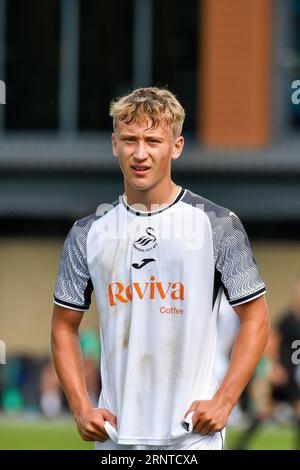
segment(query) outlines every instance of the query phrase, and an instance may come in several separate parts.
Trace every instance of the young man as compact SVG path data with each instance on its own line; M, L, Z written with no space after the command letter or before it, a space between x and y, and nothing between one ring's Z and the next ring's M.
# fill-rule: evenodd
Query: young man
M259 275L246 234L240 221L234 213L176 185L171 178L171 162L180 156L184 143L181 131L185 115L182 106L168 90L155 88L141 88L114 102L111 107L114 129L112 136L113 155L118 159L124 178L125 193L110 206L99 207L96 213L74 223L65 242L55 289L52 331L52 349L57 372L83 439L96 441L96 449L222 449L224 429L231 411L251 376L265 347L268 336L268 313L264 296L265 286ZM97 410L93 408L87 395L78 340L78 330L83 311L89 308L92 288L95 292L100 324L102 389ZM229 369L221 385L217 384L214 373L214 360L217 336L218 309L223 291L239 317L240 326L233 350Z

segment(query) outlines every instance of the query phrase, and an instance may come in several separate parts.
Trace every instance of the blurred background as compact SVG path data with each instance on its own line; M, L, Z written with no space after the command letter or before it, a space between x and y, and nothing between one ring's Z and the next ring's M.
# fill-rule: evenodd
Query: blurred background
M92 212L101 203L114 201L123 190L121 175L110 147L111 121L108 114L110 100L139 86L166 86L177 95L187 112L184 130L186 144L183 156L173 164L173 178L177 183L236 212L244 223L268 291L267 296L273 328L272 339L255 377L232 416L227 442L227 448L279 449L300 447L299 368L291 366L291 340L299 340L300 304L300 106L292 103L292 82L300 78L300 0L109 0L0 0L0 79L6 83L6 104L0 104L0 340L6 344L6 364L0 364L0 448L92 448L78 437L51 363L49 338L53 289L64 238L75 220ZM96 400L100 385L98 365L101 348L98 342L97 315L94 306L84 317L81 338L91 399ZM228 304L223 302L220 333L219 374L224 373L236 325Z

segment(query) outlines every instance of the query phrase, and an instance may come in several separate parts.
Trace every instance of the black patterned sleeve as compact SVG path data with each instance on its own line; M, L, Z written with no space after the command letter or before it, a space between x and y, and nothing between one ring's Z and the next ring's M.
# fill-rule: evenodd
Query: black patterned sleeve
M232 306L236 306L257 298L266 292L265 285L260 276L246 232L240 220L234 213L230 212L227 216L222 218L222 236L218 248L216 263L216 268L220 273L223 286L227 299Z
M54 294L54 303L61 306L75 310L84 311L88 309L90 305L93 288L87 264L86 249L87 231L87 225L77 221L72 227L64 243L58 272L56 282Z

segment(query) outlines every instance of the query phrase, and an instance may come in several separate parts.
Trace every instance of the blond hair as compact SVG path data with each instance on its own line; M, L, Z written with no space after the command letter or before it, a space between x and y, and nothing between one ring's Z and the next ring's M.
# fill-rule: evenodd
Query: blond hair
M113 119L113 125L115 130L118 122L123 121L127 124L134 122L139 122L148 118L151 123L151 127L155 128L160 125L166 125L171 127L175 136L180 136L185 116L185 111L175 96L169 90L155 87L138 88L128 95L119 98L111 102L110 109L110 115Z

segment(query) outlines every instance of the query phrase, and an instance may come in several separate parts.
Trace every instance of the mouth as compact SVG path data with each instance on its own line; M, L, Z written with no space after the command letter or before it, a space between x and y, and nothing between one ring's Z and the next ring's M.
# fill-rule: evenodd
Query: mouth
M145 165L131 165L131 168L134 173L138 175L142 175L146 173L147 173L148 170L150 170L150 167Z

